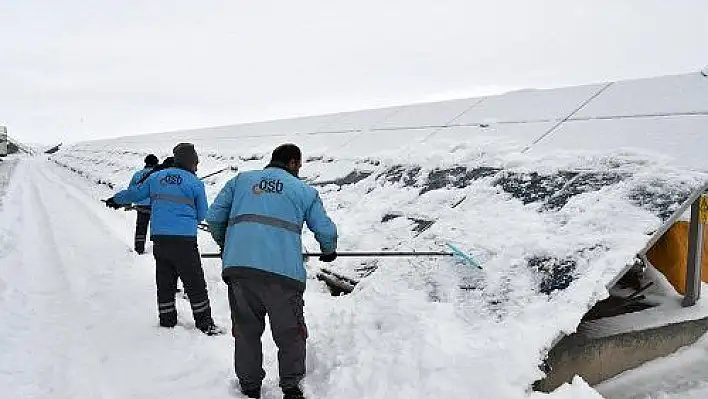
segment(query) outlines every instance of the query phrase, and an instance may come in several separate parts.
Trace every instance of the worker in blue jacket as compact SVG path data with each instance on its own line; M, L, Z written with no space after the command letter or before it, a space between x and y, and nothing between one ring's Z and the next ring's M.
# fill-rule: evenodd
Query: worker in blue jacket
M146 199L135 203L136 216L136 220L134 240L134 249L139 254L143 254L145 251L145 247L147 232L151 214L150 199ZM154 154L150 154L145 157L144 161L145 165L144 168L134 173L127 188L132 189L139 184L139 182L157 166L159 162L158 158Z
M265 325L265 316L268 315L274 340L278 348L280 383L285 399L303 399L299 384L305 373L305 362L307 330L303 313L303 292L305 288L306 272L303 264L301 235L304 222L313 231L323 254L319 259L329 263L337 257L337 229L326 213L317 190L298 179L302 157L300 149L292 144L283 144L273 151L271 160L265 169L240 173L225 185L209 209L207 219L212 236L222 250L222 277L229 287L229 301L231 309L235 342L235 370L243 393L250 398L259 398L263 378L261 338Z
M197 224L205 218L207 210L207 202L204 185L195 175L198 163L198 157L193 145L188 143L179 143L173 150L175 166L153 173L144 183L120 192L106 201L107 207L118 208L122 204L137 202L149 198L152 205L151 239L153 243L153 252L156 262L156 280L159 318L160 326L173 328L177 322L177 311L175 305L175 297L178 276L182 281L190 302L196 327L207 335L217 335L224 332L213 323L207 289L197 244Z

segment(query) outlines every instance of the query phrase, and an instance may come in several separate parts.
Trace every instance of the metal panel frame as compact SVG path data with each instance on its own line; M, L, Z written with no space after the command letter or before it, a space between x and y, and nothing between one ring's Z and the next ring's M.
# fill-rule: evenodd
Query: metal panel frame
M700 296L702 283L701 278L703 229L703 225L700 219L700 196L691 204L691 218L689 230L688 255L687 263L686 288L682 306L686 307L695 305Z
M675 210L671 217L664 222L652 235L645 245L637 254L643 259L646 259L646 255L649 250L669 229L683 214L691 205L699 199L702 194L708 191L708 182L705 182L702 186L694 190L691 194L682 204L679 208ZM626 265L606 286L608 289L614 286L634 265Z

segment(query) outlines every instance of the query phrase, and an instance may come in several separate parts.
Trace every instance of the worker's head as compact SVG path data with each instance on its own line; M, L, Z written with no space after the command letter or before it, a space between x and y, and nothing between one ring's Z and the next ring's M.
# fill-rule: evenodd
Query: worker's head
M300 149L294 144L282 144L275 149L272 153L270 164L273 164L285 167L289 172L295 176L297 176L302 165L302 155Z
M199 160L193 144L189 143L179 143L173 148L174 162L176 166L196 173Z
M175 158L171 156L165 158L162 163L161 166L163 168L173 167L175 163L174 159Z
M146 156L144 160L146 168L147 167L154 167L158 165L159 161L157 157L153 154L150 154Z

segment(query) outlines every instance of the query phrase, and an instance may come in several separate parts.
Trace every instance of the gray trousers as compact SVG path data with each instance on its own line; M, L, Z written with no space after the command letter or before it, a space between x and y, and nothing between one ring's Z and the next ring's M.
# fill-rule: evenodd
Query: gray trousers
M298 386L305 374L306 343L307 331L303 313L304 303L302 293L292 287L270 278L239 278L231 277L227 279L235 346L234 362L236 374L242 389L260 389L265 373L262 366L263 359L261 337L265 327L265 316L268 315L273 338L278 348L278 355L280 386L285 389Z

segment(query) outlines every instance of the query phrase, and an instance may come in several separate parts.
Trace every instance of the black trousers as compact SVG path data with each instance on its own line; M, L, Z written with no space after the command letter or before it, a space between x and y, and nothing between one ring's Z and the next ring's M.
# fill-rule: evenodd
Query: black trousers
M261 339L265 326L265 316L268 315L273 338L278 348L278 355L280 386L285 389L298 386L305 373L306 346L307 330L303 313L304 303L302 293L290 286L281 283L276 279L227 277L227 282L235 342L234 362L236 374L242 389L260 389L265 373L262 367L263 359Z
M145 249L145 245L147 237L148 227L151 215L151 208L144 206L136 206L136 220L134 242L134 248L136 252L140 254L144 253Z
M202 329L213 324L209 299L198 247L196 241L192 239L160 239L154 238L153 254L156 261L156 275L157 297L160 325L168 327L174 326L177 321L177 311L175 305L175 295L177 291L177 282L178 278L182 280L185 291L189 298L196 327Z

